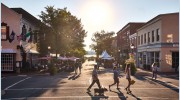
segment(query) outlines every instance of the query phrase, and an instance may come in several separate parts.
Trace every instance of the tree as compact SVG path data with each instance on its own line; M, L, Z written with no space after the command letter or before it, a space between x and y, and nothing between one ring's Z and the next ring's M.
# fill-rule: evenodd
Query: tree
M46 47L49 46L51 46L52 49L51 52L56 53L65 54L70 52L73 53L74 51L72 50L76 50L79 52L78 55L81 56L85 54L84 49L83 47L86 46L82 43L84 42L84 37L85 37L87 33L83 28L82 23L81 25L81 20L76 18L76 16L73 16L68 10L67 12L67 8L61 9L54 9L54 7L52 6L48 6L44 8L47 10L41 12L41 16L40 14L39 16L44 24L47 28L42 27L42 30L44 30L47 32L42 32L43 34L45 33L46 35L45 39L47 42L45 43L44 41L44 45L46 44ZM40 47L45 47L45 46L39 46L41 50L42 49L44 49Z
M112 32L106 32L103 30L100 32L95 32L93 35L92 40L94 43L90 45L90 48L96 51L96 55L98 56L105 50L110 54L112 54L111 50L112 51L113 51L111 47L112 42L113 38L113 35L116 33Z

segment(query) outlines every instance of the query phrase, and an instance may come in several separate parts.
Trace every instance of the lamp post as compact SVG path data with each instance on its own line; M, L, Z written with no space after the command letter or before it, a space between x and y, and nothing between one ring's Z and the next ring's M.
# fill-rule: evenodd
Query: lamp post
M122 50L118 49L118 67L120 64L120 51Z
M48 48L48 52L50 56L50 51L51 47L49 45Z
M130 46L131 50L131 53L135 52L133 51L135 46L134 46L133 42Z
M50 58L50 51L51 47L49 45L48 48L48 52ZM50 60L48 60L48 63L50 63Z

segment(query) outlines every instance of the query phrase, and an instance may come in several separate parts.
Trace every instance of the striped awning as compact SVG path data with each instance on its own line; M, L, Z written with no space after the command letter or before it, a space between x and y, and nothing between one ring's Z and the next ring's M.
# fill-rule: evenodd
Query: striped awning
M1 49L1 53L16 53L16 50L12 49Z

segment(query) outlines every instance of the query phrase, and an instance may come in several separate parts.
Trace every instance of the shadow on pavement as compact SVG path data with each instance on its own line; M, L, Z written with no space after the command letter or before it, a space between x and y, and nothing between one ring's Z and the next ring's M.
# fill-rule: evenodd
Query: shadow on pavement
M135 98L137 99L135 100L143 100L137 97L131 92L132 93L127 93L130 95Z
M155 80L151 78L147 78L150 80L154 82L162 85L172 90L174 90L174 91L179 93L179 89L178 88L168 84L170 82L164 82L159 80Z
M69 77L68 80L75 80L80 77L80 74L76 75L74 75Z
M144 76L135 75L134 78L136 78L138 80L142 81L146 81L150 83L151 84L157 84L153 82L149 80L148 81L145 77L144 79Z
M91 93L92 92L86 92L91 98L91 100L97 100L108 99L108 96L102 95L93 96Z
M109 92L113 92L117 94L120 100L126 100L128 98L126 97L125 97L123 93L118 89L118 93L117 91L112 91L112 90Z
M47 75L41 75L43 76L35 75L31 75L31 78L28 79L15 85L11 88L6 90L6 93L1 96L2 99L6 99L15 98L19 99L21 98L26 100L27 98L32 97L39 97L43 95L44 94L49 91L53 92L53 94L55 94L59 93L59 89L61 86L61 85L66 83L66 82L62 80L65 79L70 75L71 75L70 73L62 72L61 73L57 73L57 74L53 76ZM15 75L14 77L8 77L4 79L12 79L11 80L15 79ZM24 78L23 79L27 78L27 76L20 76L20 78ZM6 84L5 82L7 81L2 81L4 82L1 84ZM11 90L11 89L15 89L16 90ZM8 81L10 80L6 80Z

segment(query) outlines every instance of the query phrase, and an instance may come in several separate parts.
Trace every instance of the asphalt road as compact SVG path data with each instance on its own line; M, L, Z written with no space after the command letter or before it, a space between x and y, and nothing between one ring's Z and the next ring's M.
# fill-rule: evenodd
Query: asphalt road
M1 99L4 100L8 99L15 100L50 100L48 99L55 100L109 100L162 100L178 100L179 98L179 86L178 88L179 81L177 77L171 76L173 77L162 76L158 76L158 80L152 80L150 74L137 74L136 76L132 76L132 78L137 82L131 87L132 93L133 94L127 94L125 90L123 89L125 88L127 84L127 80L126 80L123 72L121 72L122 77L120 79L120 90L116 90L116 86L112 86L110 91L105 92L105 96L94 96L94 93L93 88L97 87L96 83L92 88L90 93L88 93L86 89L90 84L91 77L91 73L93 69L93 68L92 64L95 62L90 61L92 62L85 62L83 65L82 73L79 75L74 76L74 72L70 73L64 72L59 73L54 76L51 76L47 74L43 75L13 76L3 77L1 80L1 95ZM109 87L107 86L113 83L113 74L111 69L108 69L100 68L99 74L100 84L107 88Z

